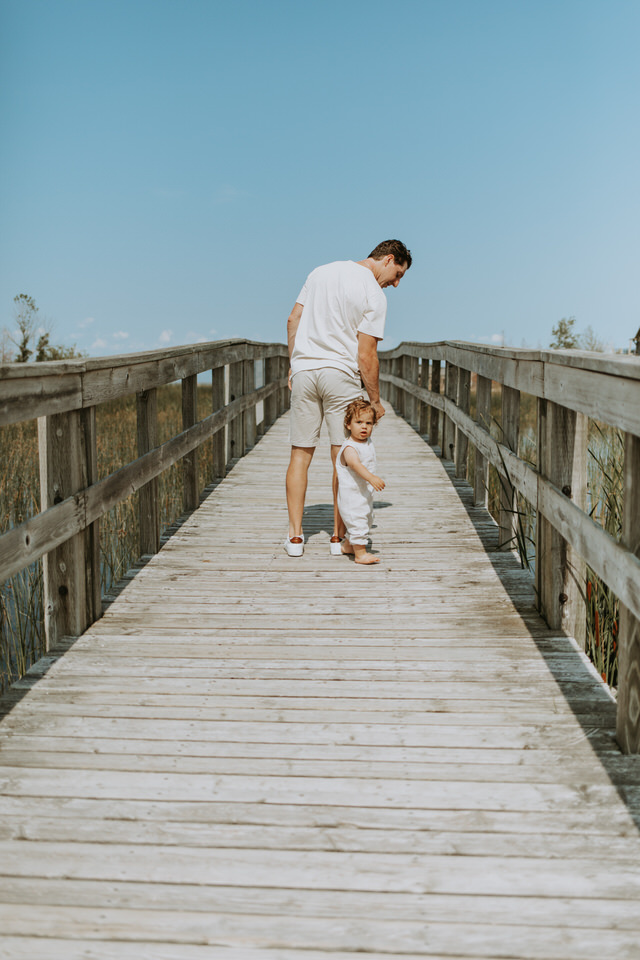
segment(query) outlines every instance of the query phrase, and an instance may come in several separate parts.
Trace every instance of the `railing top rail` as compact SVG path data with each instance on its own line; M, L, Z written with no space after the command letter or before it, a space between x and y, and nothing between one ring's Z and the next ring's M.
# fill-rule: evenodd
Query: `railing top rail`
M53 361L41 363L13 363L0 366L0 425L32 419L41 416L94 406L107 401L163 385L231 363L247 359L262 359L286 354L286 347L279 343L263 343L240 339L231 339L108 357Z
M380 351L380 358L393 359L408 353L414 356L432 356L436 359L447 359L447 351L455 350L457 354L456 359L460 361L460 352L502 360L553 364L633 379L640 380L640 357L633 355L613 355L577 350L552 349L536 350L525 348L493 346L458 340L447 340L434 342L404 341L392 350Z

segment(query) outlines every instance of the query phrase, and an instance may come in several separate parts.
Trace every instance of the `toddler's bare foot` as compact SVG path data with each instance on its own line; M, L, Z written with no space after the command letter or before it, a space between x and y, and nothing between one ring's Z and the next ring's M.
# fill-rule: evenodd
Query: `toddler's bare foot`
M367 553L366 546L354 545L353 551L355 554L355 562L357 563L369 565L370 564L376 564L380 562L380 558Z
M345 538L341 545L341 550L343 554L350 555L354 555L354 549L350 542Z

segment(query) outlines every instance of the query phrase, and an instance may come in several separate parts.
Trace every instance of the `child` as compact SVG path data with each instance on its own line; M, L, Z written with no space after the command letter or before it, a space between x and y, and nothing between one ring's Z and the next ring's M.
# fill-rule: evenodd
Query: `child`
M336 467L338 478L338 508L347 529L347 537L342 544L342 553L355 555L355 563L370 564L379 563L379 557L368 554L366 549L373 518L373 490L382 491L386 483L372 472L376 467L375 449L370 438L377 414L369 402L360 397L351 402L346 409L344 421L345 433L348 438L342 445L336 459Z

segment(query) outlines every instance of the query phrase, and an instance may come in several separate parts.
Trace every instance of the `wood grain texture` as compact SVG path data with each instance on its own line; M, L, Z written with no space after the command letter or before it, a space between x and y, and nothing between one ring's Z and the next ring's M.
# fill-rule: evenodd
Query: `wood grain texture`
M0 733L0 956L14 960L191 960L329 960L437 958L551 960L636 960L640 943L640 765L615 747L615 702L573 640L549 629L536 612L533 585L510 554L498 551L498 527L474 501L474 492L408 425L388 411L373 436L386 489L375 497L373 548L382 559L376 568L357 567L347 557L330 557L331 473L326 436L312 463L304 520L305 554L299 560L287 557L282 546L287 520L282 486L289 454L286 416L275 424L151 560L134 575L100 621L77 640L60 644L10 691Z

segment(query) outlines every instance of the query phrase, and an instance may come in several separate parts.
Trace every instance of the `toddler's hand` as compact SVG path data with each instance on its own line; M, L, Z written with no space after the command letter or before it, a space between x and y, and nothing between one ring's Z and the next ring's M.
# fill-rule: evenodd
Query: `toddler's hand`
M381 478L373 474L370 482L375 491L382 491L385 487L385 481Z

